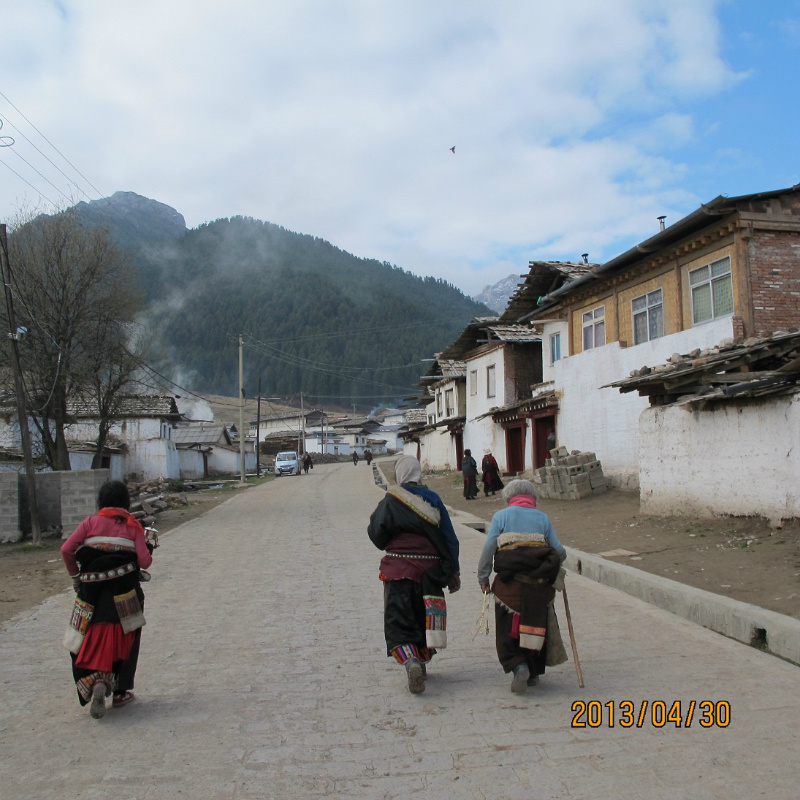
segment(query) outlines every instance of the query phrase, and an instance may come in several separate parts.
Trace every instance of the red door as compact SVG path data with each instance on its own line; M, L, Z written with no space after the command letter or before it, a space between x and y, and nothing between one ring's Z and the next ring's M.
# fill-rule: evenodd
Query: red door
M526 428L524 423L506 429L507 474L513 475L518 474L524 471L525 436Z
M551 435L555 436L555 415L536 418L533 421L533 468L536 469L545 466L546 460L549 456L549 452L548 439Z

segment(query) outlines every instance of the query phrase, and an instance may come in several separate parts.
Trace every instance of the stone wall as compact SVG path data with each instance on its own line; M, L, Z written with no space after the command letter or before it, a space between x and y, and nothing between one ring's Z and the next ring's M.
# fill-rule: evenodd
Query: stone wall
M0 542L18 541L21 535L19 528L19 506L18 483L18 472L0 472Z
M37 502L41 532L61 528L63 536L68 536L82 520L97 512L96 500L99 487L111 477L109 470L44 472L36 474ZM24 473L10 472L0 472L0 541L18 541L22 536L32 534L27 497L27 480Z
M100 486L110 478L110 471L106 469L75 472L67 471L61 473L61 523L64 535L68 537L83 519L96 513L97 509L97 494Z

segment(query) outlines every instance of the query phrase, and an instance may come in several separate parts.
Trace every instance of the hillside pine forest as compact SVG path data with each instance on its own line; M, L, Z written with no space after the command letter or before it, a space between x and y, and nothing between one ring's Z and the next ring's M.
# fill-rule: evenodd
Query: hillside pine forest
M129 193L118 193L104 201L77 204L87 221L107 225L119 246L126 251L146 308L146 323L154 339L150 362L195 392L238 396L238 334L244 334L244 384L247 397L255 396L260 376L263 397L297 398L302 391L307 404L368 408L381 404L393 404L418 391L417 381L428 365L422 362L454 339L472 317L493 313L443 280L416 276L388 263L355 257L322 239L289 231L275 224L245 217L218 220L187 230L182 216L169 206Z

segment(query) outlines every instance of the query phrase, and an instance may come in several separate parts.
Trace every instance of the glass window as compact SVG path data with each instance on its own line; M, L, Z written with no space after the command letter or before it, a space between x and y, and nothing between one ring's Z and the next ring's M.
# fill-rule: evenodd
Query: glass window
M561 359L561 354L560 333L550 335L550 363L552 364Z
M689 272L689 282L691 291L692 317L693 325L713 319L733 314L734 309L730 258L726 257Z
M496 392L495 389L495 365L487 367L487 397L494 397Z
M478 389L478 374L477 370L471 370L470 373L470 395L477 395Z
M451 416L455 415L454 398L454 391L451 389L445 391L445 398L446 416Z
M659 289L633 299L632 304L634 345L660 337L664 335L663 316L663 305L662 290Z
M604 305L593 310L583 314L583 350L591 349L605 345Z

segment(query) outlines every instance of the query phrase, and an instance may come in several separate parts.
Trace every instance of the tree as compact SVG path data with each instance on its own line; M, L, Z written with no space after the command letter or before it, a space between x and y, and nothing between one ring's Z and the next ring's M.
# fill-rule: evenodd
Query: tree
M9 240L18 323L27 327L29 333L22 368L25 374L30 414L40 433L47 463L55 470L70 469L65 430L71 420L68 411L70 403L91 398L102 411L98 443L104 443L108 428L102 429L114 412L114 398L127 384L132 374L125 338L140 305L122 253L113 244L107 229L82 222L73 209L51 216L41 215L17 225Z

